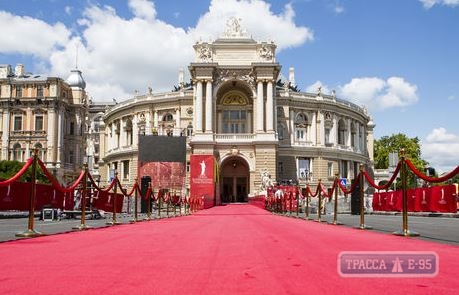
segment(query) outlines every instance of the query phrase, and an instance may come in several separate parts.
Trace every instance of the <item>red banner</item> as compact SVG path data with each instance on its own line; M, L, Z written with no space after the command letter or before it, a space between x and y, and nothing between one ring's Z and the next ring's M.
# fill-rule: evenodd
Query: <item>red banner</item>
M28 211L30 205L31 187L30 183L14 182L7 186L0 187L0 210L9 210ZM41 210L44 206L50 206L48 207L63 209L64 207L64 194L54 189L51 185L37 184L36 187L36 195L34 205L34 209L37 211Z
M139 162L139 168L138 173L139 177L146 176L150 176L152 182L151 184L154 189L160 188L164 189L168 189L172 191L181 191L185 184L186 170L185 163L175 162Z
M407 198L408 212L433 212L456 213L458 208L456 198L457 193L455 185L447 185L445 186L438 186L426 188L409 189L407 192ZM392 191L388 192L373 193L373 211L402 211L403 205L402 191Z
M216 176L215 171L215 160L213 155L190 155L190 195L193 197L204 197L204 208L209 208L220 202L216 199L215 192L215 180Z
M113 212L113 206L114 202L113 199L115 195L113 192L96 191L95 194L93 201L93 206L97 209L102 210L108 212ZM116 213L121 213L122 211L123 204L124 198L123 194L117 194L115 199L116 203Z

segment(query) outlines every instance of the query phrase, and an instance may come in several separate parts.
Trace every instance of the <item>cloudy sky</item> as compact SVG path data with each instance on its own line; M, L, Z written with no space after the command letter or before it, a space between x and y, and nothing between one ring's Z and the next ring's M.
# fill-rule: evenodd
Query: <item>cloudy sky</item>
M419 138L422 144L422 157L441 172L450 171L459 164L459 0L279 0L275 1L247 0L155 0L106 1L102 0L24 0L18 1L0 0L0 64L24 64L27 72L35 74L55 75L66 78L71 70L78 66L85 78L89 95L96 101L126 100L136 92L146 93L149 86L155 91L170 91L177 84L178 68L187 66L194 58L192 46L196 41L211 41L223 34L227 18L234 16L242 19L242 26L255 40L274 41L278 45L277 60L282 66L282 75L288 78L288 67L295 67L297 87L304 91L315 92L319 84L326 93L336 89L338 96L368 108L376 124L375 138L400 133Z

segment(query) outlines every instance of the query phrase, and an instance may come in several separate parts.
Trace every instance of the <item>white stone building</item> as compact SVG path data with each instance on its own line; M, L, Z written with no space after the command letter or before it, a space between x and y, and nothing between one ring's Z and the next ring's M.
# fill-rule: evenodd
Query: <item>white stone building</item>
M85 154L84 148L86 144L84 135L85 121L87 110L87 98L85 90L86 84L79 70L73 70L66 81L60 78L35 75L26 72L23 64L18 64L13 71L11 65L0 65L0 129L1 147L0 160L16 160L24 162L32 155L34 149L38 148L40 158L51 172L63 183L73 181L80 172Z
M220 180L219 189L222 201L245 201L249 196L259 194L262 189L262 175L268 175L273 182L291 182L303 185L308 181L314 186L320 178L327 186L332 183L336 174L351 181L359 172L359 165L363 164L370 170L373 160L373 122L365 109L346 100L322 93L319 88L315 94L297 91L293 68L289 68L288 81L280 80L281 65L276 62L276 45L271 42L256 42L240 29L236 19L228 22L228 28L223 36L213 42L199 42L194 45L195 59L188 68L193 83L185 83L183 69L179 73L179 86L171 92L137 95L110 108L105 113L101 124L100 153L98 165L103 182L107 181L114 170L118 171L120 179L124 184L132 184L137 175L138 134L154 134L177 136L187 136L187 157L193 154L210 154L215 156L218 162Z

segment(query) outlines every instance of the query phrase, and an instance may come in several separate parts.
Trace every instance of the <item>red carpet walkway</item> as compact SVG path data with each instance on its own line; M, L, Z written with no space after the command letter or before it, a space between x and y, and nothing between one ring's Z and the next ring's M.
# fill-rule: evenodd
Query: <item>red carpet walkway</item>
M248 205L230 205L209 209L190 216L64 234L0 243L0 294L384 294L459 294L459 247L336 226L272 215L264 210ZM341 278L337 271L337 256L342 251L434 251L439 255L440 271L436 278Z

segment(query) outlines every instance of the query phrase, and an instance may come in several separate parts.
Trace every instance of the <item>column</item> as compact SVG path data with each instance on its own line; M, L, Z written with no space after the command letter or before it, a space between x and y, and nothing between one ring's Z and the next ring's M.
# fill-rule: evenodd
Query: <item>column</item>
M159 120L158 115L158 111L155 110L154 113L154 126L152 127L157 128L158 128L159 124L158 122Z
M217 133L221 134L223 130L223 126L222 113L220 110L217 114L218 128Z
M273 126L274 122L274 109L273 88L273 84L271 80L267 82L267 93L266 114L266 126L267 132L273 132L274 130Z
M247 113L247 125L246 129L247 128L245 133L253 133L252 128L252 114L249 110Z
M311 130L311 136L310 140L314 146L318 144L317 127L317 114L314 112L312 116L312 121L310 126L308 126Z
M180 136L181 132L181 123L180 112L180 108L178 108L174 111L176 111L176 127L175 127L177 131L177 135Z
M213 132L212 126L212 122L213 116L212 117L213 112L212 97L212 81L207 80L206 84L206 88L205 109L205 131L211 133Z
M202 122L202 112L203 114L202 108L203 104L202 97L203 91L202 87L202 83L201 81L197 81L196 92L196 114L195 112L196 120L196 127L195 129L197 133L202 133L203 129Z
M347 130L346 134L347 138L346 137L345 141L347 147L351 147L351 142L352 138L351 133L351 119L349 119L351 118L347 119Z
M294 122L295 124L294 111L293 109L290 109L289 120L289 128L290 132L291 145L294 145L296 135L295 133Z
M151 119L151 113L149 110L146 114L146 120L145 129L146 135L150 135L152 134Z
M258 81L257 90L257 112L256 116L257 120L256 129L258 131L264 131L263 124L264 115L263 92L263 83L262 81Z

